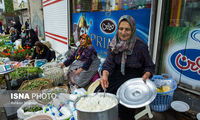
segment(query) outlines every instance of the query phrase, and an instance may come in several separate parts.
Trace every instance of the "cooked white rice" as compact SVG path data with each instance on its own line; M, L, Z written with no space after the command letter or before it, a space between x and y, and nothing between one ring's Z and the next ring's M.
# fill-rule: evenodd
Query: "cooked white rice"
M83 97L77 102L76 107L79 110L87 112L96 112L103 111L109 109L113 107L117 104L118 104L118 103L117 99L110 96L105 96L105 98L102 94L98 94L94 96Z

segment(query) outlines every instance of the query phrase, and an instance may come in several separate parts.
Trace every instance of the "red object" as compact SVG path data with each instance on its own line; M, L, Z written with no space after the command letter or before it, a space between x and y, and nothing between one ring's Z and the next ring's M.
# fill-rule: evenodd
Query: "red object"
M100 76L98 72L96 72L96 73L93 77L91 81L94 82L99 78L100 78Z
M35 32L38 37L38 25L36 25Z
M3 27L3 23L0 19L0 21Z

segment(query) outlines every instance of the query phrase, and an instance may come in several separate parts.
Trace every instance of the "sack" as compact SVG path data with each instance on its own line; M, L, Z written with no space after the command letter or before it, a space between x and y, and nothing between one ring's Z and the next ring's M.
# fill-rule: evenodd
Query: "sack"
M44 75L44 79L45 78L53 80L53 84L56 86L60 85L58 84L63 84L64 82L64 73L63 69L62 69L59 67L52 67L54 68L50 68L43 71Z

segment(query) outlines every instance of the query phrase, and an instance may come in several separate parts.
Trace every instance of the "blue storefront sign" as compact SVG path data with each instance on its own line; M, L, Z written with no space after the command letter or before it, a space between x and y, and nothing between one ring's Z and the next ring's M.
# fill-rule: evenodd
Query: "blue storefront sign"
M175 69L176 70L184 75L188 77L196 80L200 80L200 51L199 49L182 49L177 51L171 56L170 61L172 65Z
M150 20L150 9L148 8L149 9L144 9L126 10L114 11L100 12L96 12L78 13L74 13L72 14L73 34L75 41L77 42L80 35L85 33L89 35L92 41L92 43L94 47L97 51L99 56L105 58L109 44L109 43L117 32L117 26L119 18L123 15L132 15L136 22L136 32L137 36L143 40L146 44L148 41L149 26Z

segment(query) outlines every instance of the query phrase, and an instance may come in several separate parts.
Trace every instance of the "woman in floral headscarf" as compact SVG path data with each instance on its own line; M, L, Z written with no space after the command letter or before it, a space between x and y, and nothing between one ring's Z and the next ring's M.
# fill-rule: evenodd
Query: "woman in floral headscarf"
M80 36L80 44L73 54L69 57L68 58L65 62L61 64L61 67L66 66L66 67L70 65L68 72L69 77L70 81L70 83L78 86L79 87L86 87L92 78L97 72L98 68L100 62L97 56L97 52L96 51L92 45L92 43L88 35L86 34L84 34Z
M136 37L136 24L134 20L131 16L127 15L123 15L119 20L118 25L118 30L116 34L110 44L106 59L102 67L102 76L100 82L101 82L101 86L103 89L107 88L107 92L109 92L115 94L120 86L126 81L132 78L141 77L142 77L143 81L147 81L145 80L153 75L154 69L154 65L149 54L147 45L141 40L140 39ZM119 105L119 116L120 120L133 120L134 118L134 109L130 109L125 107L120 104ZM97 89L101 87L99 85L99 87Z

